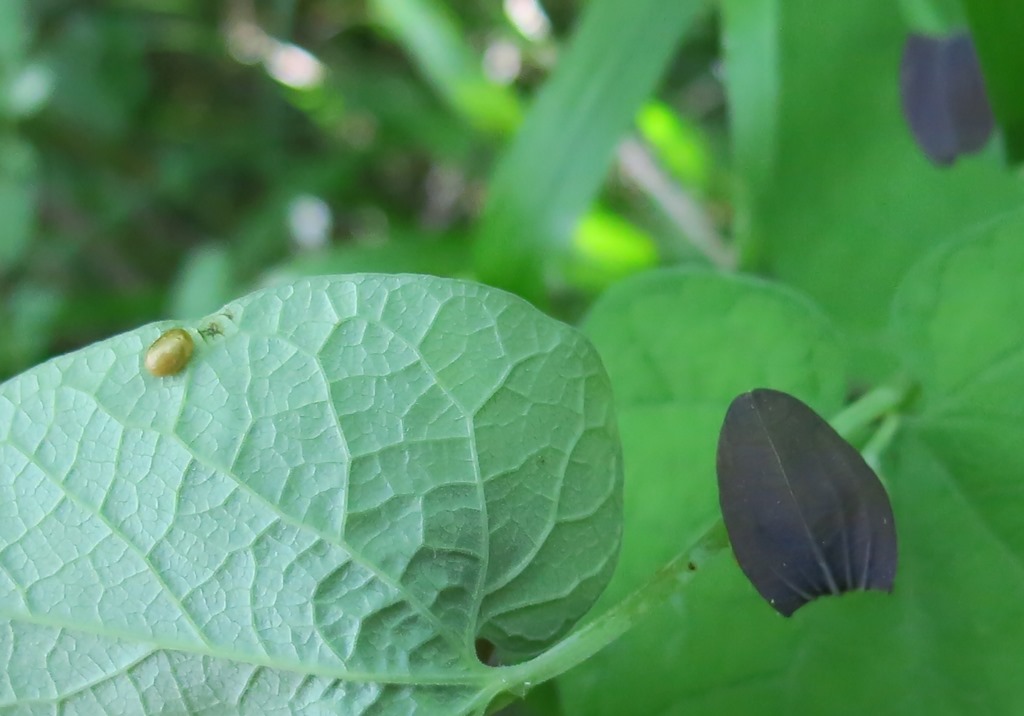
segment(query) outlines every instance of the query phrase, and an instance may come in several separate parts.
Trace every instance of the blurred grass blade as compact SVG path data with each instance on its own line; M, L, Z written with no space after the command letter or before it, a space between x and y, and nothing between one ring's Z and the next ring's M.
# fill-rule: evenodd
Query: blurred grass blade
M644 100L648 98L693 17L704 4L698 0L594 0L587 5L576 32L553 75L539 93L521 129L495 169L479 230L476 259L481 280L516 291L536 301L543 296L545 259L565 248L579 216L586 210L602 182L617 143Z
M18 70L24 58L25 49L27 44L27 27L25 17L25 0L5 0L0 6L0 77L3 81L5 94L9 89L9 84Z
M1021 90L1021 79L1024 75L1024 55L1021 51L1021 39L1024 35L1024 4L1017 0L964 0L971 31L984 74L987 91L998 124L1002 130L1007 161L1014 165L1024 161L1024 94Z
M38 159L33 147L20 139L14 131L0 132L0 216L4 219L0 231L0 271L7 271L19 262L30 245L36 224L35 210L37 187Z
M727 77L726 88L729 111L730 133L738 180L735 195L736 216L734 234L746 265L757 264L757 257L749 254L758 244L750 237L754 199L753 194L769 184L773 170L778 134L780 65L778 44L780 11L777 0L723 0L721 7L723 27L722 35Z
M8 0L0 4L0 215L5 220L0 235L0 271L7 270L21 258L30 242L35 223L35 205L37 162L33 147L20 139L8 120L16 109L13 97L16 78L22 69L27 41L27 25L25 17L25 3L21 0Z
M371 16L404 47L434 86L455 111L480 130L502 134L512 133L521 121L521 109L517 97L511 89L491 82L484 74L481 60L465 41L465 33L446 5L436 0L371 0L369 5Z

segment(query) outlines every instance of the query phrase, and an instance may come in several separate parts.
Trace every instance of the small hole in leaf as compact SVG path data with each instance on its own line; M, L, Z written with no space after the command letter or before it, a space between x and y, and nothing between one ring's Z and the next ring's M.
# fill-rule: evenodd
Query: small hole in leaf
M696 571L697 568L696 563L695 565L692 561L687 563L687 569L690 571Z
M495 645L487 639L479 638L475 642L475 648L477 657L482 664L489 666L497 666L495 651Z

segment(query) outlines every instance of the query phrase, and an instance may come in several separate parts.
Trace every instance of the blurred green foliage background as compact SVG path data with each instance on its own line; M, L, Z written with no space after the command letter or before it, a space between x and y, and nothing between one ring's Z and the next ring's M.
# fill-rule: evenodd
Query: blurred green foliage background
M0 55L4 121L0 138L0 281L5 339L0 346L0 374L10 376L47 357L151 320L200 316L250 289L290 275L374 271L409 271L481 278L525 293L560 316L572 319L610 281L658 263L701 258L685 233L693 229L714 241L729 222L723 92L717 73L717 20L708 8L685 2L666 19L659 7L606 3L603 17L591 17L589 42L570 48L581 8L570 2L444 3L433 0L293 1L114 0L97 2L9 0L0 5ZM527 115L531 101L565 55L582 50L575 76L564 77L558 97L549 94L544 116ZM642 35L653 23L664 25L655 53L609 47L602 36L613 27ZM521 126L529 146L512 143ZM693 216L674 217L678 202Z
M625 276L664 264L700 264L764 274L807 292L850 338L854 381L874 381L889 374L896 364L885 324L891 293L908 266L943 238L1022 203L1022 184L1004 168L998 143L945 171L930 165L914 144L900 113L898 66L906 33L959 21L962 13L940 12L931 0L842 4L824 10L813 0L725 0L721 2L633 0L467 2L463 0L223 0L8 0L0 6L0 286L5 339L0 346L0 376L10 376L47 357L151 320L200 316L260 285L294 275L368 271L417 272L469 277L515 291L560 318L575 322L600 292Z

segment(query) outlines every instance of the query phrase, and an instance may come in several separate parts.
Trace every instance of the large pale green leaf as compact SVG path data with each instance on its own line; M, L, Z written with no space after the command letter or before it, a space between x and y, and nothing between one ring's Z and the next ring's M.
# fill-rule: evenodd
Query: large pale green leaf
M733 138L745 203L740 207L748 262L813 296L852 338L854 374L878 378L897 362L884 336L890 302L900 278L916 259L940 241L996 213L1024 203L1024 182L1006 172L995 148L945 169L933 167L916 147L904 122L899 103L899 60L907 30L898 4L885 0L823 3L813 0L726 0L724 34Z
M551 259L564 253L577 220L588 207L602 183L615 147L643 102L648 98L694 15L704 4L699 0L595 0L588 4L555 72L539 93L513 142L500 159L493 176L478 233L477 260L479 275L487 282L513 289L533 299L542 299Z
M621 564L603 602L615 602L696 538L719 514L714 468L717 436L728 405L737 394L758 387L772 387L794 393L828 416L841 405L844 388L843 354L833 330L814 307L796 294L763 282L706 272L660 271L623 282L602 297L584 327L601 352L614 384L627 469L625 531ZM764 646L787 643L786 625L759 597L730 558L717 560L690 585L687 598L663 607L610 647L560 681L568 714L662 714L704 703L704 713L746 713L744 703L755 693L761 695L763 677L783 668L764 658ZM692 695L724 689L727 684L737 685L706 702Z
M149 325L46 363L0 386L0 710L12 713L114 714L199 713L477 714L506 686L501 669L486 668L475 659L474 640L490 639L507 659L524 658L560 638L590 606L611 576L621 530L621 461L607 376L586 338L507 294L470 283L430 277L364 275L300 280L252 294L204 320L184 325L197 341L193 358L180 374L158 379L142 369L143 352L165 326Z

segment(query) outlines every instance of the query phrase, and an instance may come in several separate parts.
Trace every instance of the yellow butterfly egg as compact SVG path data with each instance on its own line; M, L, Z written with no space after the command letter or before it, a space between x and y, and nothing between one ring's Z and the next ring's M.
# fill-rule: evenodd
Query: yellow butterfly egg
M194 343L190 334L182 328L174 328L163 333L147 350L144 361L145 368L154 376L163 377L177 374L187 365L193 353Z

